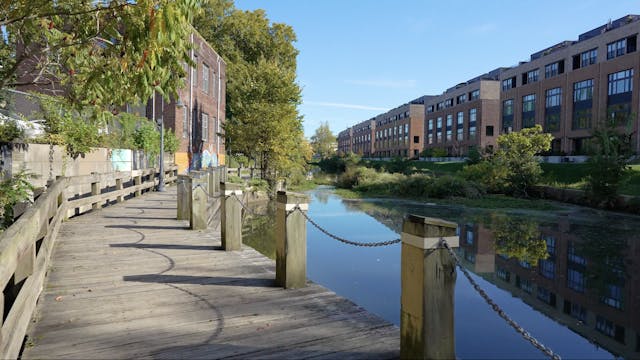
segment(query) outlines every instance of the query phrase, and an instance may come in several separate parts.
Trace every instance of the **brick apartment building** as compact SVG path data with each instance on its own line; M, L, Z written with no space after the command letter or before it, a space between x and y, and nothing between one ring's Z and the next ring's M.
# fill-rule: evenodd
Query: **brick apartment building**
M337 139L338 149L338 154L343 155L353 152L352 144L353 132L352 127L350 127L338 133Z
M351 127L352 135L352 152L361 156L366 157L372 157L374 150L374 135L376 127L376 123L374 119L371 119L366 121L361 122Z
M455 86L445 91L442 95L430 97L425 104L425 149L444 148L449 156L465 156L471 147L479 148L495 147L498 133L500 107L499 106L500 91L498 78L502 69L497 69L490 72Z
M501 88L501 108L500 133L515 131L538 124L554 136L552 151L557 154L584 154L586 142L597 123L605 118L616 118L620 125L633 114L632 129L635 133L635 149L639 152L638 130L639 96L633 85L638 86L640 59L637 50L637 37L640 30L640 16L628 15L579 35L578 40L562 42L532 54L529 61L504 71L500 74Z
M374 149L374 156L381 158L399 157L408 158L418 157L423 148L424 140L424 105L429 96L424 96L375 117Z

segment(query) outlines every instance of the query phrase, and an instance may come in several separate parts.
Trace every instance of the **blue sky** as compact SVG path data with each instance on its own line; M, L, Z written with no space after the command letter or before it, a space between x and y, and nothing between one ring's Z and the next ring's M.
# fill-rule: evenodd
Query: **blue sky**
M304 118L305 136L310 137L321 123L327 120L334 135L348 127L426 94L438 94L450 87L501 66L510 66L529 59L530 54L564 40L576 40L579 34L628 14L640 14L640 1L636 0L557 0L551 1L511 0L459 1L379 0L235 0L236 7L244 10L265 9L271 21L287 23L294 28L298 38L296 45L300 52L298 59L298 81L303 89L303 103L299 109Z

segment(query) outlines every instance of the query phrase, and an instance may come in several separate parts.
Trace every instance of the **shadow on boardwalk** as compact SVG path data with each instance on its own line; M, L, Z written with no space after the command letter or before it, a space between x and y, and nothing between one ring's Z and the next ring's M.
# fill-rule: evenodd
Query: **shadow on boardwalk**
M53 264L29 332L23 358L349 358L396 358L399 354L399 330L347 300L316 284L310 283L303 289L285 290L274 285L274 262L248 247L236 252L221 251L219 232L187 230L188 222L176 220L175 187L166 193L153 193L73 219L63 224L53 257Z

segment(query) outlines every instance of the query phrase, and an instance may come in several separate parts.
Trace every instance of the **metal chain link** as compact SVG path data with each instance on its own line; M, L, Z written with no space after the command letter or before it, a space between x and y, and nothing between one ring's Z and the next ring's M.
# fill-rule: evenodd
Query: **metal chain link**
M455 261L457 265L476 291L491 307L498 315L502 318L517 332L527 341L550 358L556 360L561 360L560 356L556 354L549 348L544 345L535 338L510 317L504 311L498 304L496 304L471 276L467 270L462 265L458 257L449 246L445 239L441 238L441 243Z
M306 219L310 223L320 231L329 237L340 242L350 245L364 247L377 247L386 246L402 242L401 239L390 240L388 241L368 243L352 241L332 234L314 221L300 208L299 204L295 204L297 205L291 210L287 212L287 216L296 211L299 211Z
M266 213L262 214L254 212L253 210L246 206L238 196L234 193L231 194L233 195L229 195L235 197L236 199L240 204L243 209L248 213L254 216L267 216L270 214Z

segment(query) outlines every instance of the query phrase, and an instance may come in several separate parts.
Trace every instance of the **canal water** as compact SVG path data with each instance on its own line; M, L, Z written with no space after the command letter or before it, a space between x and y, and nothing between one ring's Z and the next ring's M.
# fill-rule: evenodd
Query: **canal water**
M441 218L459 223L460 248L456 250L463 265L492 299L533 336L564 358L596 359L620 357L640 358L640 268L640 217L559 205L559 210L545 212L521 210L508 212L452 207L402 200L343 200L325 186L308 192L311 198L309 216L332 233L353 241L364 242L379 242L398 238L404 214L412 214ZM308 277L396 325L400 322L400 244L376 248L355 247L335 241L308 224ZM539 358L543 356L502 320L483 300L459 271L455 291L455 316L456 356L463 359L484 358L504 359L521 358ZM268 256L275 257L272 217L257 217L245 221L243 241Z

